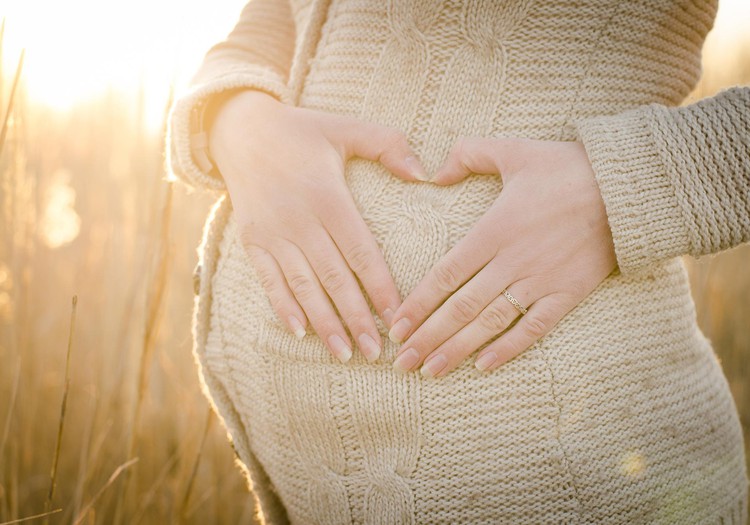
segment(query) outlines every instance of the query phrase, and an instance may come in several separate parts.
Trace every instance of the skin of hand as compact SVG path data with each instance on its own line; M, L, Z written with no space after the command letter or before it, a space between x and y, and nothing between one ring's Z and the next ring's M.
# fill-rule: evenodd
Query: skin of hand
M426 180L426 175L404 135L398 130L345 117L286 105L260 91L243 91L230 98L219 107L209 131L209 149L228 189L243 244L275 312L297 337L304 337L308 322L337 359L346 363L352 355L351 341L342 323L342 318L368 362L376 361L381 351L382 341L366 300L359 286L359 280L380 317L390 328L390 318L402 302L378 245L358 211L344 178L346 160L355 156L381 163L395 175L407 181Z
M548 333L571 310L588 296L617 267L614 247L604 205L589 159L581 143L511 139L465 138L458 141L432 180L437 185L455 184L471 174L500 174L504 187L494 203L463 239L438 262L407 297L394 315L389 337L401 346L393 365L398 371L412 371L422 364L421 373L427 377L442 377L488 341L474 364L481 371L492 370L523 352ZM524 316L502 293L507 291L528 311Z

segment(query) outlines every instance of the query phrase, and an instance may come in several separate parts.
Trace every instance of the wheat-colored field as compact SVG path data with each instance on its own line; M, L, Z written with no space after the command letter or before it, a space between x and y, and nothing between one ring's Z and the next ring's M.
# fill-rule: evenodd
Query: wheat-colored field
M249 520L254 508L223 431L202 395L191 353L192 272L202 223L212 196L187 192L183 186L165 179L162 131L151 131L145 122L143 108L126 104L112 91L62 114L27 100L22 81L14 92L15 62L0 67L0 125L5 121L0 155L0 524L34 516L52 523L235 523ZM750 435L750 245L714 257L688 261L699 322L714 343L741 414L747 442ZM719 66L709 66L692 99L710 95L725 86L750 82L750 54L740 52Z

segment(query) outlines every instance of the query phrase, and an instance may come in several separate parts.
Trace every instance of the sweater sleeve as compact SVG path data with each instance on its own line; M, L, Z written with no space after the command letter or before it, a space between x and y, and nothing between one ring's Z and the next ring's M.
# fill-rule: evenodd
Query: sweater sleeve
M295 46L295 28L288 0L252 0L244 8L235 27L226 40L214 46L208 53L186 92L177 98L170 111L167 139L168 149L168 164L173 174L194 187L221 190L225 188L223 180L206 163L207 139L201 128L204 111L211 101L215 101L228 92L240 89L253 89L265 91L283 102L289 102L290 96L287 80Z
M590 158L605 205L613 237L618 264L623 273L636 271L652 263L684 254L699 256L720 251L750 240L750 88L733 88L691 105L678 108L650 105L631 110L617 115L592 118L577 123L578 133Z

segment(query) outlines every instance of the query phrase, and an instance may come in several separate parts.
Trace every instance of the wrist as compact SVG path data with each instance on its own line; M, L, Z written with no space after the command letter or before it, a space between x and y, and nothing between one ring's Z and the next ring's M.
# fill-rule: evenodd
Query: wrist
M276 98L262 91L243 88L238 88L217 93L201 100L193 106L190 121L190 141L191 153L193 160L202 171L214 177L221 177L210 148L211 141L210 136L216 120L224 110L234 112L236 103L247 104L254 104L258 101L272 101L280 103Z

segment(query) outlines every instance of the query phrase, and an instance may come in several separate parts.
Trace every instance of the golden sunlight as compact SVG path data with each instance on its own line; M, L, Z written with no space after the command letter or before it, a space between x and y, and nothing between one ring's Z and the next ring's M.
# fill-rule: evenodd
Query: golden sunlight
M40 233L44 242L51 248L58 248L73 241L80 233L81 219L74 207L76 195L70 184L72 175L68 170L58 169L52 176L50 183L46 190L46 201L40 225Z
M184 85L208 48L230 30L246 0L220 0L216 2L175 0L133 0L125 4L111 0L12 0L5 5L6 29L5 64L16 63L21 46L27 49L25 70L26 86L31 100L62 110L69 109L76 103L111 89L134 98L142 94L149 125L160 124L170 84ZM746 0L721 0L715 28L706 45L706 53L720 61L727 45L745 37L744 32L750 24L750 3Z
M692 162L679 187L700 197L689 218L662 190L674 177L642 170L642 154L620 164L653 187L615 203L616 211L649 210L643 217L624 217L624 244L634 238L633 277L609 280L589 303L602 311L585 306L570 314L542 346L497 372L502 387L486 404L466 405L443 399L446 419L460 409L480 418L463 426L472 431L493 414L475 413L505 398L496 428L461 452L453 446L465 428L453 421L443 433L440 416L421 425L419 413L441 408L419 392L456 388L459 398L483 380L470 366L443 379L388 375L396 346L385 347L377 364L355 355L345 371L330 363L311 322L303 346L269 348L256 342L292 343L249 278L257 273L235 245L239 214L229 214L227 195L166 182L168 144L162 128L171 92L182 94L207 50L229 34L247 0L0 0L0 175L0 523L93 524L231 524L252 522L262 513L238 464L257 452L247 445L254 434L275 437L289 428L315 430L326 415L355 414L352 436L368 424L382 435L366 449L387 477L374 480L376 508L437 519L491 522L492 516L555 512L559 522L570 513L570 485L559 467L560 443L549 443L550 431L572 444L568 463L582 463L582 483L590 484L591 516L690 522L701 510L729 518L741 512L746 470L750 469L750 271L750 243L698 260L685 257L694 302L690 301L682 268L659 260L684 248L679 228L711 227L725 232L698 247L706 251L738 242L744 191L750 185L727 159L742 145L743 132L721 116L702 134L686 116L697 157L674 154L681 164ZM589 111L618 111L649 93L673 93L676 85L648 72L651 60L636 49L607 65L602 81L632 71L640 90L610 105L609 89L578 85L564 60L543 72L547 59L531 53L520 78L538 82L530 97L512 99L510 123L497 126L543 138L578 95L592 101ZM353 211L364 196L378 236L392 223L380 201L400 214L398 190L408 201L394 228L422 221L432 229L431 213L414 215L407 209L461 201L440 221L450 232L422 250L397 251L411 237L382 236L395 281L407 283L477 218L489 195L476 200L463 190L419 189L377 174L376 189L355 184ZM380 114L381 101L351 96L351 76L382 71L377 85L389 86L391 72L408 68L409 86L431 71L404 56L378 70L378 36L389 21L376 12L361 17L340 9L342 44L332 40L330 68L314 82L321 93L331 85L330 108L366 108L366 118L398 124L411 102L394 101ZM750 86L750 0L719 0L719 15L704 47L703 73L691 100L703 99L731 86ZM432 108L454 103L454 84L463 72L458 66L447 80L421 85L410 122L429 162L436 161L452 130L427 131L429 126L481 130L485 114L463 120L463 111L490 111L509 90L483 95L434 122ZM409 390L389 405L404 424L380 418L374 396L341 396L326 409L327 392L305 405L325 409L298 426L291 381L256 374L286 363L295 371L309 368L337 391L366 392L372 372ZM536 38L566 39L582 61L596 33L576 30L591 14L576 7L546 26L561 32L521 40L532 49ZM294 138L291 155L320 140L313 128L327 117L286 110L277 136ZM363 513L367 478L353 470L352 507L296 504L293 512ZM307 447L350 470L349 452L360 440L323 437ZM249 179L306 178L306 171L282 170L289 155L279 154L278 167L247 163ZM690 37L653 56L675 67L693 62ZM622 314L629 304L618 300L647 282L661 298ZM466 60L478 59L477 78L492 77L495 55L480 41ZM267 36L287 36L277 0L266 1ZM447 18L434 46L447 58L458 46L448 38L464 21ZM380 466L381 449L394 458L394 439L427 445L402 449L396 476ZM563 396L559 420L548 417L548 382L555 372ZM494 451L491 445L525 422L524 440ZM466 480L483 484L444 499L435 506L434 496ZM565 145L583 171L570 184L592 176L580 148ZM600 205L596 206L599 238L613 257ZM445 471L458 472L417 494L401 488L428 484ZM606 164L619 150L592 136ZM645 348L649 362L620 351L632 342ZM575 357L580 344L599 346L594 359ZM602 464L587 470L589 451L601 445ZM684 143L680 131L664 129L664 144ZM312 167L331 158L324 152L303 154ZM372 169L359 162L354 179L367 182ZM265 401L252 396L267 386L282 388ZM187 172L188 151L180 150L175 172ZM492 452L471 476L482 443ZM307 463L289 454L305 470L321 470L314 456ZM541 73L561 75L543 93ZM13 78L23 48L26 58L18 86ZM258 414L260 426L249 434L242 423ZM614 179L612 194L638 186ZM677 20L664 20L668 35L679 34ZM222 418L250 399L236 421ZM611 320L627 321L610 335L596 321L609 328ZM175 143L193 132L187 126L174 131ZM647 138L634 132L621 151ZM415 473L410 465L426 458L428 468ZM278 486L293 493L297 485L282 478ZM505 473L527 457L528 469ZM237 46L255 46L253 38L238 38ZM213 217L202 245L203 224L210 213ZM600 204L590 179L586 195ZM421 258L413 269L405 258L413 253ZM309 134L292 128L297 121L311 129ZM268 500L283 517L283 502ZM428 19L420 13L404 29ZM641 251L644 237L658 245ZM580 432L589 433L585 443L574 443ZM250 208L258 197L248 184ZM387 0L345 0L373 5ZM248 464L264 473L265 461ZM702 0L669 0L674 6Z
M639 451L635 450L633 451L629 451L622 456L620 462L620 472L625 476L631 478L640 478L645 473L647 466L645 458Z
M2 16L6 18L5 64L13 65L17 62L21 47L26 48L24 75L27 92L32 101L63 110L70 109L75 104L110 90L136 98L142 93L149 123L159 125L171 83L184 84L199 63L204 52L230 30L246 0L221 0L213 2L174 0L133 0L124 4L110 0L71 0L64 2L52 0L11 0L4 5Z
M10 268L4 263L0 261L0 321L6 322L11 318L12 312L11 313L12 303L9 291L12 286Z
M706 44L708 52L713 52L731 45L739 41L743 41L748 45L747 37L748 39L747 29L750 25L750 3L746 0L719 0L719 10L714 28Z

